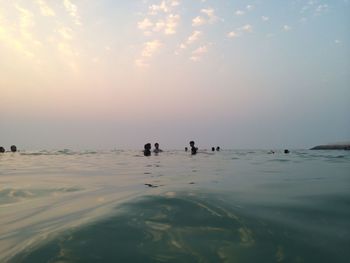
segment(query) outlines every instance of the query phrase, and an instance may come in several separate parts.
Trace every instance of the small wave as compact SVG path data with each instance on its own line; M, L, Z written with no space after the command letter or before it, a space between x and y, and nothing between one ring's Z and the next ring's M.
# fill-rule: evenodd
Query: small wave
M50 189L22 189L8 188L0 190L0 205L16 203L30 199L37 198L41 198L49 196L55 194L60 193L65 194L63 193L68 193L75 192L83 190L83 188L75 186L71 186L73 187L65 187Z
M282 162L280 163L286 162L290 162L290 160L288 159L273 159L268 161L273 162Z

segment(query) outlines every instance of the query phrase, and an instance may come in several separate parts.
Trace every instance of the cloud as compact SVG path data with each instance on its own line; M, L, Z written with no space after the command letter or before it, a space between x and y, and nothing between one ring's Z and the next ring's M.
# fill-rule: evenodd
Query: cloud
M240 36L240 34L234 31L232 31L228 33L227 36L229 38L235 38Z
M160 19L155 23L151 22L148 18L146 18L142 21L138 23L138 28L142 30L144 30L144 34L146 35L150 35L153 33L150 31L157 32L162 32L166 35L171 35L175 34L180 20L180 15L176 14L169 14L166 19L167 20Z
M180 4L180 2L176 0L172 0L174 1L171 1L170 5L173 7L181 5Z
M80 17L78 13L78 9L77 6L71 3L70 0L63 0L63 4L65 8L68 13L72 18L75 24L79 26L82 25L81 20L80 22Z
M187 40L187 44L191 44L198 40L199 38L202 34L202 32L200 31L195 31L190 35L192 36L189 36Z
M206 8L208 9L201 9L201 11L200 12L204 15L195 17L192 21L192 26L196 27L207 24L211 24L215 23L218 19L218 18L215 14L215 10L211 8Z
M266 22L270 20L270 18L266 16L262 16L261 19L262 21Z
M241 10L237 10L235 13L235 15L239 16L243 16L245 13L245 12Z
M143 46L143 48L141 52L141 58L136 59L135 61L135 65L138 67L144 68L149 67L149 65L148 61L163 45L163 43L161 41L157 40L152 40L154 41L149 41L144 43Z
M292 28L288 25L284 25L282 28L283 31L287 32L291 30Z
M5 45L9 48L28 58L33 58L35 57L34 53L29 50L24 44L13 35L13 30L9 29L9 26L6 25L6 21L0 16L0 42Z
M317 15L321 15L323 13L327 12L329 10L329 6L326 4L321 4L323 5L318 5L315 10L315 14Z
M20 21L19 26L20 32L23 38L28 42L35 45L36 46L42 46L41 42L36 39L35 38L32 32L35 25L34 18L34 14L30 11L21 7L17 4L15 4L16 11L17 10L20 14Z
M248 24L247 24L243 26L238 30L250 33L253 32L253 28L252 25Z
M252 33L253 31L253 26L249 24L247 24L243 26L238 28L234 31L230 31L232 32L227 33L227 37L230 38L236 38L242 36L242 34L247 33Z
M195 30L197 31L193 31L193 33L189 36L185 42L180 44L180 49L185 49L190 45L194 43L202 36L202 33L203 32ZM177 51L176 53L178 53Z
M63 39L67 40L71 40L73 37L73 30L71 28L67 27L60 27L57 31L61 36Z
M206 24L206 20L202 17L200 16L195 17L192 21L192 26L196 27Z
M173 11L174 7L180 6L180 2L176 0L169 0L167 1L163 1L158 4L153 4L148 7L148 15L156 16L157 15L158 17L152 21L147 17L142 20L143 21L138 22L138 28L144 31L144 35L148 36L152 35L152 32L161 32L167 35L172 35L176 33L181 18L180 15Z
M151 57L161 48L163 44L158 40L155 40L147 42L144 45L144 47L141 54L142 57Z
M148 29L149 28L153 26L153 23L147 18L146 18L142 21L138 22L138 28L142 30Z
M46 0L35 0L35 1L39 7L42 15L45 16L55 16L55 12L51 9L45 1Z
M301 8L300 12L301 14L310 13L316 16L320 15L328 11L329 10L329 6L326 4L319 4L319 1L315 0L310 0Z
M149 6L149 14L152 15L156 15L160 12L168 13L170 10L166 2L164 1L163 1L158 5L152 4L154 5Z
M215 10L211 8L207 8L209 9L202 9L201 12L202 13L207 15L209 20L209 23L213 23L217 21L218 19L218 18L215 14Z
M254 9L254 5L248 5L247 4L246 9L250 11Z
M177 15L171 14L167 17L167 21L166 21L164 33L167 35L171 35L176 33L176 30L178 26L178 24L180 20L180 15L176 14Z
M71 70L75 71L79 70L78 69L77 57L79 56L78 52L74 51L74 50L71 45L67 42L58 42L57 44L57 48L60 53L62 57L63 62L71 68Z
M200 60L204 54L208 53L208 46L206 45L204 45L199 47L193 51L192 52L192 56L191 54L190 60L195 61L195 62Z

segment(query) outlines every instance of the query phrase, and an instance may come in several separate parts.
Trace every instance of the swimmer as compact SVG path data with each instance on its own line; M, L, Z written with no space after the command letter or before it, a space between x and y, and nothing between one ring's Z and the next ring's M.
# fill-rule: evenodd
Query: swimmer
M190 143L189 143L191 147L191 154L193 155L197 154L197 152L198 148L196 147L195 146L195 142L194 141L190 141Z
M5 153L5 148L1 146L0 147L0 153Z
M13 145L9 148L12 150L10 151L14 153L17 152L17 147L14 145Z
M155 153L159 153L164 151L160 149L159 148L159 143L156 143L154 144L155 148L153 151Z
M215 147L213 147L210 149L214 152L215 151Z
M220 151L220 147L218 145L216 148L216 151Z
M287 149L285 149L284 152L285 154L289 154L291 152Z
M144 145L144 150L143 153L144 151L144 156L151 156L151 145L152 144L148 143Z
M188 147L185 147L185 152L189 151L188 150Z

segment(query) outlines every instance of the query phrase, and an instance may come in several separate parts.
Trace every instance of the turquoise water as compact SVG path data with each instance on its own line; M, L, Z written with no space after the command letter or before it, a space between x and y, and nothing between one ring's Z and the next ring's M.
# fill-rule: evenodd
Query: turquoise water
M75 152L65 151L47 151L0 155L0 262L11 262L349 262L350 228L350 151L293 151L288 156L279 151L273 155L261 150L251 151L224 151L213 154L200 152L196 157L180 151L171 151L147 158L140 156L139 152L127 151L97 152Z

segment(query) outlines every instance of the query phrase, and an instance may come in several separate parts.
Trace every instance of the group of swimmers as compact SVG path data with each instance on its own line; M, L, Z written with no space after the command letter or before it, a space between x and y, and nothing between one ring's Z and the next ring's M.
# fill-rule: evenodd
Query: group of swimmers
M144 145L144 155L146 156L150 156L151 154L151 143L148 143ZM154 145L155 149L152 151L156 154L157 154L163 151L163 149L162 151L159 147L159 143L155 143Z
M144 145L144 152L143 150L144 156L150 156L151 154L151 143L148 143ZM197 154L198 149L199 148L195 146L195 142L194 141L190 141L191 153L193 155ZM152 151L156 154L157 154L163 151L159 148L159 143L155 143L154 145L155 149ZM218 145L216 148L216 151L220 151L220 147ZM187 152L188 151L188 147L185 147L185 151ZM215 151L215 147L212 147L212 151Z
M11 152L14 152L12 153L17 152L17 147L14 145L13 144L10 148ZM0 146L0 153L5 153L6 151L4 147Z

